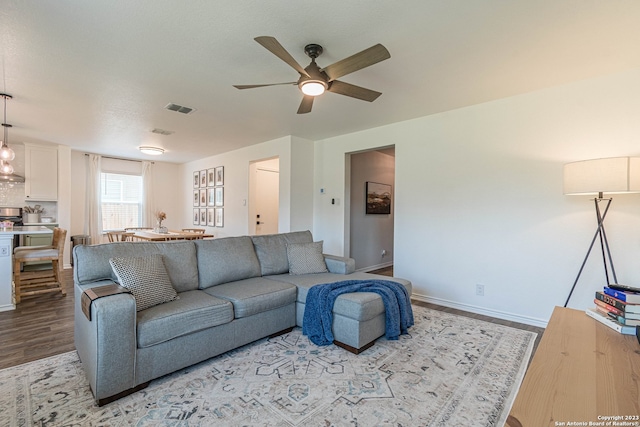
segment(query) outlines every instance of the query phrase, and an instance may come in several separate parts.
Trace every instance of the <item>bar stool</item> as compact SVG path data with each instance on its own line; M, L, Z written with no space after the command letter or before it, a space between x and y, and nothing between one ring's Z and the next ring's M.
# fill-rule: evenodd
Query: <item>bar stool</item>
M62 261L67 230L56 227L53 231L53 240L51 246L43 246L31 247L25 246L16 248L14 252L14 259L13 263L14 269L13 275L14 281L14 291L16 304L21 302L22 297L51 292L60 292L64 295L67 295L62 282L61 274L63 265ZM52 261L52 270L46 270L21 273L21 263L29 261Z

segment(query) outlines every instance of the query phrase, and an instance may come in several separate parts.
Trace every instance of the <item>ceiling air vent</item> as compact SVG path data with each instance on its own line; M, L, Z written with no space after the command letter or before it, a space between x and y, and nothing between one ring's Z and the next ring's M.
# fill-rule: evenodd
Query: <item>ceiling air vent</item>
M165 109L185 114L189 114L195 111L197 111L193 108L182 106L174 103L170 103L165 106Z
M170 131L157 128L151 130L152 133L164 135L170 135L174 133L174 131Z

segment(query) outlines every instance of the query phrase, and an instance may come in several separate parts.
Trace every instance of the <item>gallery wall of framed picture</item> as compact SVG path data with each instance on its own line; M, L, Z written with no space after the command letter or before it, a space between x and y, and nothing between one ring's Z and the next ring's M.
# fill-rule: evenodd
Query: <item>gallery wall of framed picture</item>
M202 226L219 227L224 227L224 166L217 167L193 172L193 224Z

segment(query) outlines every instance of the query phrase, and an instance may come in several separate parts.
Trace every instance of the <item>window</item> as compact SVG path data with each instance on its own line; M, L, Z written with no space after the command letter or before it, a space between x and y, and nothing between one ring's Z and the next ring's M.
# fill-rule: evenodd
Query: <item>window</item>
M102 226L103 230L108 230L123 229L127 227L139 227L142 223L142 210L143 194L142 177L137 175L133 175L110 173L101 173L101 195L102 217Z

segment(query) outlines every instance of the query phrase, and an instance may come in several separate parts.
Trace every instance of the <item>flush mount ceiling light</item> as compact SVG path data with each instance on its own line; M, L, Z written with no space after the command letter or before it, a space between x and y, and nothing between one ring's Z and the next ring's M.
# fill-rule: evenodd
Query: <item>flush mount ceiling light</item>
M157 147L147 146L142 146L138 148L142 153L150 155L161 155L163 154L165 150L161 148Z
M6 105L7 99L12 99L11 95L0 93L0 96L4 98L4 119L2 125L4 129L4 138L1 145L0 150L0 158L3 162L3 167L4 169L5 163L9 166L7 162L13 160L15 157L15 152L7 145L8 139L8 128L12 127L12 125L8 124L6 118L6 112L7 110Z

